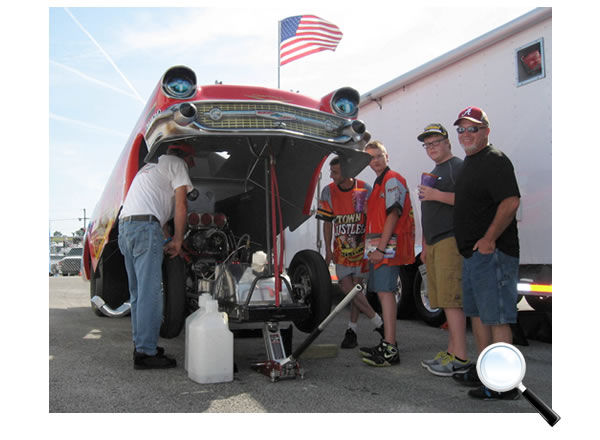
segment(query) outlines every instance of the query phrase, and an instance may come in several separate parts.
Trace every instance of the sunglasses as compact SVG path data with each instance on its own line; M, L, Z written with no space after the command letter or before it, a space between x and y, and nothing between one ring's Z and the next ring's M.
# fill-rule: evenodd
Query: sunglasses
M484 129L487 127L483 127L471 126L471 127L464 128L466 127L457 127L456 131L460 134L464 133L466 131L470 133L477 133L480 129Z

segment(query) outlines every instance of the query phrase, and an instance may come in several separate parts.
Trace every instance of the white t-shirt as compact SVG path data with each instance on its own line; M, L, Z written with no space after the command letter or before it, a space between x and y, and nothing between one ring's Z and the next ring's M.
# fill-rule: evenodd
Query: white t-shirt
M154 215L159 219L161 226L174 217L175 199L175 190L182 186L187 186L186 193L192 191L193 187L189 174L187 165L183 159L172 155L161 155L156 163L146 164L137 174L132 183L121 211L120 218L135 215Z

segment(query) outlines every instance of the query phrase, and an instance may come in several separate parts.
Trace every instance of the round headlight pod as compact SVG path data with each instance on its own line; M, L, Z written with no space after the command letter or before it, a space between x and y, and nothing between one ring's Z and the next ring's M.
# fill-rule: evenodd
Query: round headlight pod
M190 82L183 78L174 78L166 84L166 88L168 93L174 96L181 97L185 97L189 95L190 90L192 86Z
M185 99L194 96L196 92L196 75L190 68L183 66L176 66L169 69L164 75L162 79L162 84L163 92L169 97L177 99Z
M358 113L358 107L360 96L358 92L352 88L346 87L340 89L333 93L331 100L331 107L335 113L345 117L355 117Z
M337 113L348 115L353 115L356 111L356 107L355 103L344 97L342 97L333 103L334 109Z

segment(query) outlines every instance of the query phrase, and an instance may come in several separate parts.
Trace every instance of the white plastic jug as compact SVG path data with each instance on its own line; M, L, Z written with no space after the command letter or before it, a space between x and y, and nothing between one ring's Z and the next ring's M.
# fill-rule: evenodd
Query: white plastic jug
M200 315L206 311L206 305L207 301L212 300L212 296L208 293L204 293L199 296L198 303L198 309L187 317L185 323L185 352L184 367L186 371L188 371L189 351L189 329L192 322L193 321L200 318Z
M228 382L233 380L233 333L229 330L227 322L227 314L218 312L218 301L209 299L206 304L206 311L200 315L200 318L192 321L189 330L189 348L188 377L197 383L209 383Z

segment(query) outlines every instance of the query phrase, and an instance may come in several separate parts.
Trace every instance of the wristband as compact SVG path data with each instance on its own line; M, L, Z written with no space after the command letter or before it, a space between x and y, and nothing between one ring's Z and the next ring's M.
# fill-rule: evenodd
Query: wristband
M382 250L378 248L376 248L376 251L378 251L384 255L385 255L385 251Z

